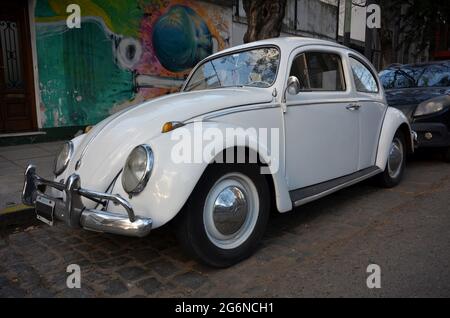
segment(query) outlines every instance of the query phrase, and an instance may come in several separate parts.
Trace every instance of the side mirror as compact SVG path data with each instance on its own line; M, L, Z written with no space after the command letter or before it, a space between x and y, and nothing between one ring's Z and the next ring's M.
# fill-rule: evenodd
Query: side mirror
M290 76L288 79L286 91L291 95L297 95L300 91L300 83L297 77L295 76Z

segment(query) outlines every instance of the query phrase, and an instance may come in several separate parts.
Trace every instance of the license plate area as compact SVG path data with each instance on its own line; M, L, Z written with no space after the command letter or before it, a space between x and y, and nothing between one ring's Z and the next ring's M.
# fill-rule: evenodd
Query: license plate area
M53 226L54 222L54 215L56 202L52 200L42 196L37 196L35 206L37 219L43 222L48 225Z

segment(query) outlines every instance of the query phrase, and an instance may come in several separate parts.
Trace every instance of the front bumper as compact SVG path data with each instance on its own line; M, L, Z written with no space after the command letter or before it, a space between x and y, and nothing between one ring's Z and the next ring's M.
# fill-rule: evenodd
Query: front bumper
M60 183L44 179L36 175L36 166L30 165L26 168L22 199L23 203L30 206L34 206L38 195L51 200L55 203L54 217L72 227L80 227L87 230L128 236L141 237L148 235L152 227L152 220L149 218L143 218L136 216L132 207L129 202L119 195L116 195L88 190L82 188L80 177L76 174L70 175L65 183ZM86 208L82 203L81 197L83 197L107 207L109 202L122 206L127 213L127 215L109 212L104 209L99 210ZM61 192L61 197L57 198L51 197L43 193L48 186Z
M414 123L411 125L413 130L417 133L418 137L418 148L425 147L441 148L450 147L450 133L446 125L441 123L433 123Z

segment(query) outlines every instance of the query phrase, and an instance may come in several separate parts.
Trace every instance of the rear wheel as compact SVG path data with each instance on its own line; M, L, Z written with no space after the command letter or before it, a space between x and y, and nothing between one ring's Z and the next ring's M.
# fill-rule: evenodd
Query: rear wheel
M445 161L450 163L450 147L448 148L444 151L444 157Z
M406 164L406 146L404 134L399 130L395 135L393 140L391 144L387 162L386 167L384 172L378 176L378 180L380 185L387 188L391 188L397 186L402 180Z
M178 235L181 242L188 250L202 262L215 267L228 267L248 257L254 252L264 233L270 212L270 196L268 184L264 176L260 174L259 166L255 165L229 164L214 164L208 168L196 187L187 204L186 209L178 222Z

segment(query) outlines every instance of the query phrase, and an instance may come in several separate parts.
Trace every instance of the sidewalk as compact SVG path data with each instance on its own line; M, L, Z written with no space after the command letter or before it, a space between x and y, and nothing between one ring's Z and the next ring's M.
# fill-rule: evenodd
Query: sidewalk
M45 178L52 178L53 165L54 157L61 146L62 142L53 142L49 143L44 143L16 146L0 147L0 213L6 211L16 209L18 205L21 205L21 194L23 183L23 174L26 167L29 163L35 164L40 175Z

